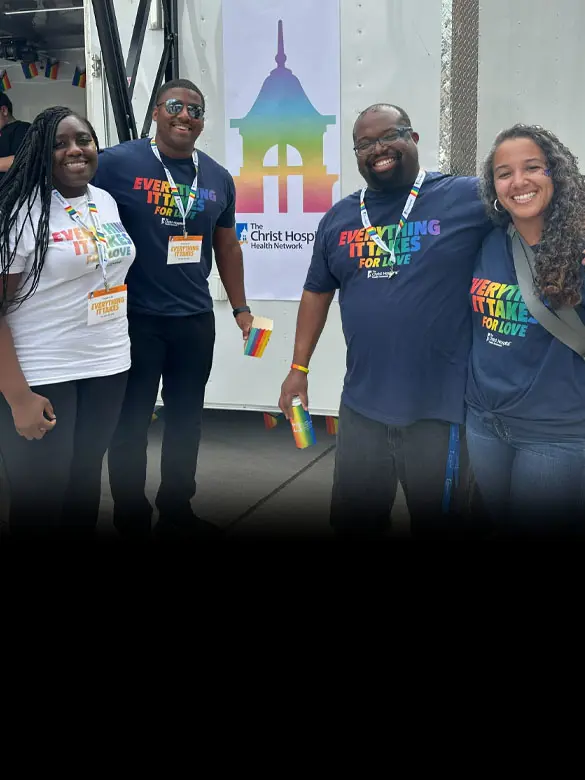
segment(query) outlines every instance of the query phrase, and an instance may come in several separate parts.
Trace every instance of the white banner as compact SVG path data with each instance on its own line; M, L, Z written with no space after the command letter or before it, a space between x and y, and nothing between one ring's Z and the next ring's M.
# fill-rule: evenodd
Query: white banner
M223 55L225 86L227 167L234 177L237 194L237 230L244 256L247 297L251 300L299 300L313 249L316 229L322 216L340 197L340 57L339 0L223 0Z

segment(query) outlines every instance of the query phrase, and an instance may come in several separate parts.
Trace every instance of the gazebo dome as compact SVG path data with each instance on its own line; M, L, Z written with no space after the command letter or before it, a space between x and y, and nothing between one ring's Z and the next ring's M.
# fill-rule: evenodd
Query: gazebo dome
M313 124L325 129L326 125L335 123L335 116L321 115L315 108L307 96L299 80L285 64L287 58L284 49L282 20L278 22L278 52L275 58L278 67L273 69L265 80L256 100L247 115L243 118L230 120L230 127L244 130L259 124L265 125L269 122L273 127L284 126L290 128L292 121L296 124Z

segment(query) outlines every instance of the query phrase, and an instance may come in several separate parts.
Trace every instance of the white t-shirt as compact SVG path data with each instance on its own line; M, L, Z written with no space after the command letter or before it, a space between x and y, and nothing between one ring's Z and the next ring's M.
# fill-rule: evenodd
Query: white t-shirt
M127 316L101 322L97 325L88 325L88 294L104 288L103 274L97 259L96 242L90 232L79 227L53 195L51 204L49 225L50 237L38 285L34 293L17 308L9 311L6 318L14 339L17 356L26 379L30 386L112 375L130 368L130 347ZM100 222L108 243L107 279L110 287L122 285L136 254L134 245L120 221L117 205L112 197L101 189L89 185L89 190L97 208ZM35 240L41 208L38 197L30 211L30 220L23 210L12 238L18 234L24 221L25 226L10 273L23 273L20 294L30 288L32 280L25 282L34 261ZM69 199L69 203L78 211L84 224L91 226L87 196Z

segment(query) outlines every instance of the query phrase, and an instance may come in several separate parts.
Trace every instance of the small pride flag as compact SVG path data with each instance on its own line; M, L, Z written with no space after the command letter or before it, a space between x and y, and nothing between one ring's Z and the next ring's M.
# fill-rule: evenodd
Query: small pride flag
M4 70L0 79L0 91L5 92L11 88L11 84L6 70Z
M59 62L55 61L54 63L49 60L47 60L45 68L45 77L53 80L57 80L58 76L59 68Z
M274 428L278 425L279 420L285 416L281 413L279 414L263 413L265 429L270 430Z
M86 83L86 69L81 70L77 65L75 71L72 82L72 86L78 86L85 89Z
M38 76L38 70L35 62L30 63L21 63L23 72L26 79L28 80Z
M273 321L267 318L259 317L254 317L250 334L245 343L244 352L246 356L261 358L271 336L273 328Z
M337 435L338 429L338 418L327 416L326 419L326 430L329 435Z

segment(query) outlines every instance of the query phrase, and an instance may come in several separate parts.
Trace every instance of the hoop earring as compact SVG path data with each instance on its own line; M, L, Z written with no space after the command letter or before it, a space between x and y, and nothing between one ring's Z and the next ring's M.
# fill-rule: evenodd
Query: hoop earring
M506 209L498 209L497 204L498 204L498 200L497 197L494 201L493 206L494 210L499 213L503 213L505 210Z

